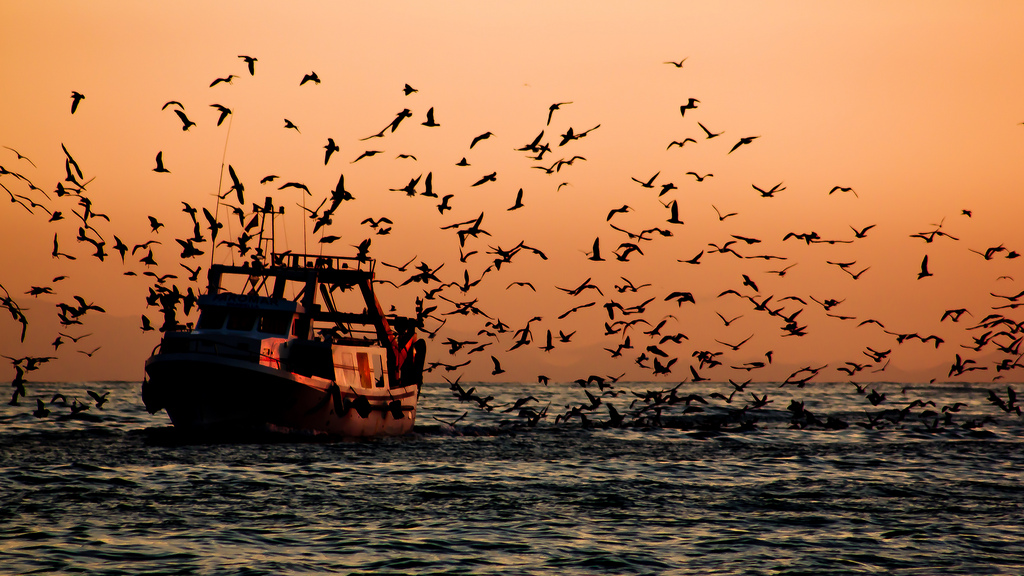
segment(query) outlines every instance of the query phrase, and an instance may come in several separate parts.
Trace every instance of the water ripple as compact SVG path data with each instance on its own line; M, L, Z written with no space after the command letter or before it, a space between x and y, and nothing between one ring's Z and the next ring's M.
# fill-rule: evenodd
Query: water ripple
M114 388L102 422L48 422L0 412L10 427L0 429L0 573L81 572L100 574L432 574L564 573L569 574L1018 574L1024 572L1022 433L1020 422L1005 419L979 435L960 430L931 433L911 426L874 431L855 426L839 431L789 429L784 411L764 415L754 431L701 434L685 429L584 429L564 425L515 430L493 414L482 415L460 431L428 423L406 438L352 442L312 437L199 439L177 435L162 418L139 412L135 387ZM828 391L815 400L814 411L857 415L837 393ZM461 407L434 394L434 414L462 413ZM954 399L957 390L934 388L933 393ZM570 396L563 391L550 393L554 403Z

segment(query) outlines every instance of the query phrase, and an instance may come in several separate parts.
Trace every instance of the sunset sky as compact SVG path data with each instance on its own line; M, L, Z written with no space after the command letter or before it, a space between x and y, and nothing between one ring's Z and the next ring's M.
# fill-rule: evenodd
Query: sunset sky
M58 356L29 380L142 380L144 363L160 335L140 330L142 314L159 324L160 313L146 306L145 248L122 261L113 248L115 235L130 247L153 240L154 271L184 291L203 287L212 251L183 263L203 267L198 282L188 282L175 239L191 236L192 224L181 203L215 211L217 191L230 189L229 164L245 186L245 209L269 196L286 211L278 227L278 249L348 256L367 238L377 262L411 265L403 273L377 263L377 278L403 284L425 262L445 282L482 281L465 293L453 285L438 293L455 302L468 302L511 329L495 338L481 333L487 317L451 314L455 305L438 297L425 301L445 323L429 343L428 362L473 363L454 372L438 368L425 379L534 381L540 373L565 382L595 374L674 382L691 378L691 365L706 379L780 381L800 368L826 366L813 381L1022 380L1023 370L996 371L1019 332L998 337L978 351L973 339L1008 326L974 328L992 313L1024 321L1009 298L1024 290L1024 245L1024 34L1024 4L1016 2L569 2L157 3L9 2L0 21L0 147L0 159L0 181L21 203L0 201L0 282L30 321L24 345L19 323L0 310L0 353L9 356ZM63 144L78 164L95 214L90 222L106 243L103 263L78 236L79 199L53 193L66 174ZM342 177L355 200L343 204L325 233L342 239L324 246L301 205L315 210ZM380 286L381 303L409 316L429 285ZM57 303L73 304L75 295L106 310L84 314L81 326L60 326ZM437 196L453 195L442 215L436 198L393 191L430 172ZM806 336L784 336L783 321L726 290L764 301L806 328ZM464 263L453 225L482 215L483 236L466 238ZM526 251L486 275L495 248L511 249L522 241L548 258ZM448 354L446 338L493 343L478 354ZM649 345L677 359L669 374L653 374ZM642 313L609 319L605 304L638 305L653 298ZM537 161L521 150L541 132L551 149ZM223 206L221 239L234 240L242 228ZM947 376L957 354L988 369ZM513 351L514 333L534 317L531 343ZM694 351L722 352L718 368L699 367ZM641 319L646 322L606 335L605 322ZM383 235L361 221L387 216L393 230ZM864 350L892 350L884 371ZM406 108L412 113L393 131L372 139ZM626 241L642 249L617 262L614 251ZM940 336L941 346L899 337L909 333ZM242 262L229 247L220 246L215 262ZM170 101L179 102L195 127L183 127ZM691 292L695 304L665 300L672 292ZM72 260L51 257L54 234ZM52 349L59 331L83 339ZM829 244L784 237L814 232ZM576 134L597 127L584 137L560 144L570 127ZM548 329L556 335L554 350L541 351ZM289 181L305 184L312 195L279 186ZM596 238L605 262L587 259ZM866 365L850 375L836 370L847 362ZM233 110L221 126L214 103ZM742 258L714 250L729 241ZM26 295L33 286L51 287L54 294ZM340 149L324 164L329 137ZM667 223L674 200L682 224ZM769 199L757 192L778 185L783 189ZM254 76L239 55L256 57ZM566 293L588 281L600 289ZM85 95L72 115L72 91ZM158 152L169 174L154 172ZM575 333L568 344L556 341L558 332ZM829 310L811 299L842 301ZM957 323L942 314L965 308ZM632 347L612 356L626 335ZM431 107L438 127L423 126ZM926 255L931 276L918 279ZM548 175L546 167L579 156ZM494 355L506 372L492 376ZM313 71L322 82L299 85ZM521 188L524 207L510 211ZM165 225L153 233L148 215ZM679 344L659 339L685 333ZM56 209L65 219L47 222Z

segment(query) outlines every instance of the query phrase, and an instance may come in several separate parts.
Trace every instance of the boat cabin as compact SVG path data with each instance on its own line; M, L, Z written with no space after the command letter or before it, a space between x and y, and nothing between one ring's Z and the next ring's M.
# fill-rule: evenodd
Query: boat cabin
M235 358L311 377L317 377L355 388L391 388L401 384L391 376L398 375L414 340L414 323L411 319L384 315L372 291L372 269L364 269L360 260L348 258L275 254L272 267L215 265L210 268L208 292L198 298L200 317L191 333L167 333L162 344L162 352L197 352ZM241 285L228 288L222 285L225 280L241 281ZM407 377L414 377L411 365Z

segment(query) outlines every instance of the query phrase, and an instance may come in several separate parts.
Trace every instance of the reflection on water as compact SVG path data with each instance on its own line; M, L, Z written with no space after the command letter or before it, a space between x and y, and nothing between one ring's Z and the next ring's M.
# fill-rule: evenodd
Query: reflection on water
M578 419L554 426L550 417L533 429L519 424L515 413L485 412L455 401L445 386L425 386L416 433L407 437L365 441L273 436L233 441L185 438L170 428L164 414L150 415L143 410L136 385L122 383L34 384L29 399L61 393L84 400L86 389L110 390L109 401L88 420L58 418L68 409L55 406L50 418L36 419L29 404L0 409L0 573L84 571L99 574L209 574L404 573L737 574L792 573L1020 574L1024 568L1021 418L1003 414L986 400L988 386L917 385L903 395L895 384L887 387L891 408L899 409L919 398L941 406L964 401L954 423L990 416L995 420L972 430L953 425L932 432L916 407L904 421L878 430L857 425L877 410L849 385L815 385L800 390L751 385L772 398L750 431L705 434L688 421L723 409L714 401L700 414L665 413L666 428L583 429ZM498 405L532 394L555 415L586 400L577 387L475 384ZM828 414L851 424L843 430L791 430L793 398L822 419ZM624 413L635 395L606 399ZM661 385L627 383L618 387L639 392ZM451 421L470 411L454 430L438 420ZM710 384L701 394L729 387ZM594 411L594 421L605 420L607 412Z

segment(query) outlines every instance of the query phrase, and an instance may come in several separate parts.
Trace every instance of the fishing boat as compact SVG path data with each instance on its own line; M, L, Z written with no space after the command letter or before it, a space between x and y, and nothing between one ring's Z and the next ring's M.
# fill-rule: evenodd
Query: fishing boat
M256 258L242 265L211 265L206 292L197 298L199 316L195 326L165 326L163 338L145 365L147 377L142 386L142 398L149 413L165 410L175 428L197 431L237 432L246 430L299 431L353 437L392 436L408 433L414 425L426 349L425 342L416 336L416 320L384 312L374 293L373 259L270 252L269 258Z

